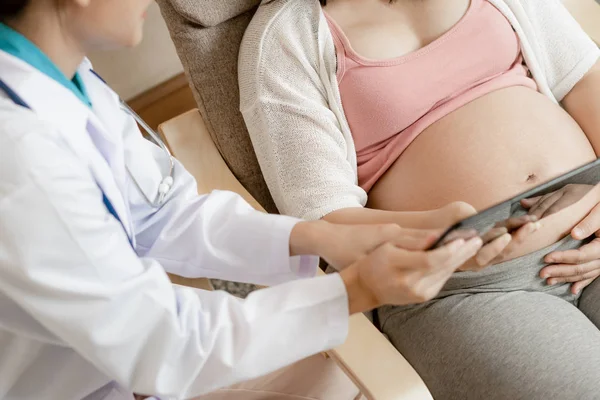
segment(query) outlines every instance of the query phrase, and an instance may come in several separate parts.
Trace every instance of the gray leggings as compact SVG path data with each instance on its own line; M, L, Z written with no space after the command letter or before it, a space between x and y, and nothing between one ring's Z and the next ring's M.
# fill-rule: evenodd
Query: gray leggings
M405 307L386 307L379 310L381 328L395 346L408 360L424 380L436 400L473 399L575 399L579 400L600 399L600 278L586 288L580 296L570 294L569 285L547 286L538 274L544 264L541 258L552 251L576 248L582 244L568 237L550 247L514 260L493 266L477 273L467 272L456 273L437 298L425 304Z

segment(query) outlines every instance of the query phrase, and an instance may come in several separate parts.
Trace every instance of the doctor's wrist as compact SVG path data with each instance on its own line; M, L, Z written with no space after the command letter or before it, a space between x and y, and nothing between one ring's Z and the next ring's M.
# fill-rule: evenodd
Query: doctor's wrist
M345 269L339 273L346 287L348 298L350 315L367 312L381 306L376 298L369 289L365 286L361 280L357 265L355 264Z

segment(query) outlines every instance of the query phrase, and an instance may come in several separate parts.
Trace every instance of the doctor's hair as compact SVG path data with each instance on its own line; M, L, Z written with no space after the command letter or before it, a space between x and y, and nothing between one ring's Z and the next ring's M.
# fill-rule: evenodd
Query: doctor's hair
M0 0L0 20L6 20L11 18L16 17L23 12L26 7L29 3L29 0Z

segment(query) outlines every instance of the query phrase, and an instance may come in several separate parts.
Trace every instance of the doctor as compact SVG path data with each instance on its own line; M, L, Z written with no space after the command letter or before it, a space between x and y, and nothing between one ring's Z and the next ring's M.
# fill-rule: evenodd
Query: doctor
M0 15L0 399L133 399L133 392L165 398L187 398L262 376L342 343L347 333L348 314L367 311L384 303L404 304L427 300L438 291L452 272L480 248L481 240L458 241L433 252L419 251L435 241L436 233L404 230L394 226L345 226L316 222L310 223L256 212L237 195L223 191L199 197L193 178L157 146L143 139L133 119L120 108L118 97L93 73L85 55L92 49L134 45L140 41L144 15L151 0L1 0ZM246 301L218 292L206 292L172 286L164 270L184 276L217 278L275 286L252 294ZM321 256L343 272L325 277L297 280L315 275L318 259L310 254ZM346 395L333 394L331 398L344 400Z

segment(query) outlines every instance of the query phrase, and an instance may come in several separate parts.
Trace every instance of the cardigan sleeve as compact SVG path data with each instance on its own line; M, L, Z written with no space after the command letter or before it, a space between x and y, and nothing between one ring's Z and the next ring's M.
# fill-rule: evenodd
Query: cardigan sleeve
M538 48L538 60L544 71L549 87L557 100L561 101L584 76L597 61L600 56L600 49L584 31L565 7L560 0L521 0L520 2L527 15L527 20L531 25L531 31Z
M240 54L239 67L239 77L242 112L265 179L280 213L306 219L318 219L338 209L365 206L367 195L357 184L356 168L347 156L349 150L354 151L353 143L348 143L343 133L339 120L329 106L326 84L322 80L324 65L319 33L320 8L304 5L309 2L284 1L268 3L260 7L245 35Z

